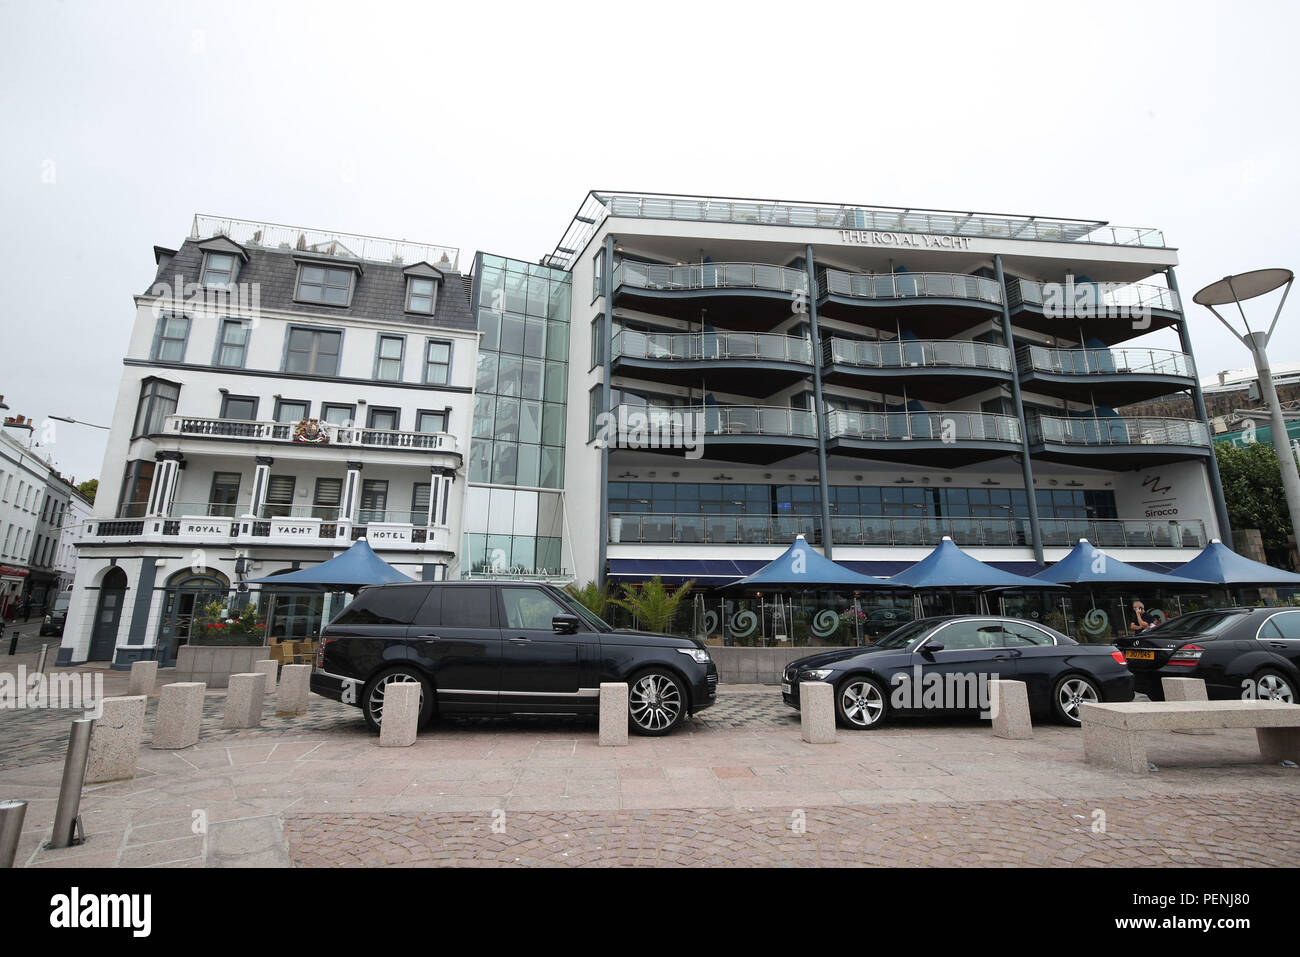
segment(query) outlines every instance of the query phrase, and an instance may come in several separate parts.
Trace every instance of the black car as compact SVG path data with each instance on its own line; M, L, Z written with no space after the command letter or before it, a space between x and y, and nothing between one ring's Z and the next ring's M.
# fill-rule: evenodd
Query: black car
M1133 636L1116 640L1134 674L1137 689L1155 700L1164 700L1162 677L1191 677L1204 679L1209 699L1256 697L1295 703L1300 700L1300 609L1232 607L1188 613Z
M436 715L546 714L594 714L598 711L601 682L626 682L629 687L629 728L642 735L666 735L687 716L714 703L718 678L716 666L701 642L691 639L612 628L560 589L542 584L495 582L403 583L368 587L323 630L311 688L317 694L360 707L372 731L380 729L385 688L394 681L416 681L422 685L421 727Z
M64 591L57 595L49 612L44 616L39 632L39 636L62 636L65 627L67 611L70 603L71 591Z
M998 678L1025 682L1031 711L1035 716L1051 716L1077 727L1080 702L1123 702L1133 699L1133 678L1121 653L1114 646L1080 644L1065 635L1036 623L1000 616L947 616L918 619L898 628L873 644L809 656L790 663L781 675L783 700L799 709L799 683L807 680L832 683L837 717L844 726L856 729L877 728L893 714L933 713L937 711L977 713L987 708L987 688L981 691L982 682Z

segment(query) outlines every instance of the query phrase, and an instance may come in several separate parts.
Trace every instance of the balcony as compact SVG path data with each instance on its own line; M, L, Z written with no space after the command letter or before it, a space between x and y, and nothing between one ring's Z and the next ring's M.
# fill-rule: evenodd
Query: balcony
M1038 458L1078 463L1081 456L1110 458L1134 466L1212 455L1209 432L1203 422L1185 419L1134 417L1058 417L1035 414L1026 419L1031 452ZM1114 467L1115 462L1108 462L1098 467Z
M364 536L375 549L453 552L449 527L427 524L426 515L408 510L362 510L356 523L339 517L337 508L265 505L256 516L247 515L247 506L222 503L174 503L168 515L88 521L85 526L85 541L188 545L194 544L295 545L342 549ZM127 516L146 507L144 502L127 507Z
M829 450L866 458L934 465L958 465L975 463L1022 451L1021 429L1017 417L998 414L957 411L917 412L863 412L836 410L827 413L827 435Z
M699 323L701 305L707 300L710 321L734 327L762 329L791 314L794 297L799 294L806 301L809 288L808 276L804 270L759 263L698 263L682 265L658 265L623 261L615 266L611 286L618 303Z
M1193 387L1197 378L1192 356L1173 350L1137 348L1097 349L1052 349L1028 345L1017 352L1017 360L1022 383L1039 393L1090 402L1093 395L1107 400L1107 404L1117 406L1165 395L1176 390Z
M455 247L412 243L405 241L230 218L196 214L193 219L190 238L197 241L220 234L246 247L305 253L388 264L411 264L424 261L437 266L446 258L452 269L457 268L459 250Z
M988 388L993 384L1011 381L1011 353L1007 347L980 342L957 340L918 340L866 341L833 338L823 344L823 376L826 381L892 393L899 392L898 380L904 380L909 395L921 399L944 402Z
M811 374L812 348L809 339L784 335L742 332L678 333L648 333L623 329L613 337L611 348L611 359L615 372L635 375L640 378L686 385L698 385L701 372L708 371L710 386L720 391L764 397ZM754 376L755 369L763 370L764 376Z
M964 274L925 272L863 274L827 269L818 273L819 315L895 331L899 321L920 335L942 338L954 336L975 323L1001 313L1003 299L1000 285L992 279ZM900 319L898 308L906 309L905 318Z
M625 514L610 516L609 543L618 544L787 545L800 533L811 542L820 541L821 519L815 516L669 514ZM833 542L837 545L887 546L936 546L946 535L962 546L1001 547L1030 547L1031 537L1028 518L976 518L847 516L831 518ZM1045 545L1066 547L1084 538L1104 547L1160 548L1202 548L1207 540L1204 523L1198 520L1178 522L1086 519L1042 519L1040 525Z
M1082 323L1083 335L1111 344L1175 324L1182 318L1181 302L1177 293L1168 287L1146 283L1123 284L1084 282L1044 283L1021 279L1007 279L1008 305L1015 325L1049 334L1062 332L1062 322L1068 320L1070 335L1078 334Z
M317 437L313 440L297 435L298 423L283 423L267 421L232 420L181 415L170 415L164 421L164 435L196 439L285 444L299 449L314 448L341 448L347 450L384 450L406 452L424 452L460 455L457 438L450 433L429 433L372 429L319 423Z
M778 406L698 406L680 407L622 405L612 408L609 440L612 446L623 449L641 450L757 464L766 464L784 459L799 451L816 448L816 422L812 411Z

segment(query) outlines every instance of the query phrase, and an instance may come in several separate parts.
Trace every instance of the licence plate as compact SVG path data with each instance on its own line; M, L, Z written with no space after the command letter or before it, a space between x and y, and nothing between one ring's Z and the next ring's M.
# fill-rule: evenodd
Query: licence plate
M1156 652L1143 650L1126 650L1124 653L1126 659L1135 660L1154 660Z
M792 689L791 684L786 682L782 682L781 687L782 692L786 694L792 694Z

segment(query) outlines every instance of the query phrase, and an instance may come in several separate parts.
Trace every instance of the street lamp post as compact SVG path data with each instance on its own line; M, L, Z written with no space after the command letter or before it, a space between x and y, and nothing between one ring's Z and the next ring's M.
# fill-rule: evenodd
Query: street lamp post
M87 422L67 416L54 415L50 415L49 418L55 420L75 424L79 424L98 429L110 431L110 427Z
M1250 350L1258 373L1261 393L1269 408L1273 444L1278 461L1295 542L1300 546L1300 479L1278 396L1273 381L1266 348L1275 328L1294 279L1294 273L1287 269L1275 268L1257 270L1229 276L1205 287L1194 295L1193 301L1209 309L1230 332ZM1284 289L1271 324L1266 332L1252 330L1241 303L1274 291L1279 288ZM1214 307L1235 304L1242 319L1245 333L1238 332Z

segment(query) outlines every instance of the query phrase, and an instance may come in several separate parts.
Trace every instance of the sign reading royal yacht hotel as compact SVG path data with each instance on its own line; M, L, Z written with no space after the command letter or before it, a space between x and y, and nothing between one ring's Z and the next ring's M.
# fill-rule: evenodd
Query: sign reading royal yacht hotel
M854 229L839 229L839 233L843 242L854 244L893 247L909 247L931 249L970 250L971 237Z

